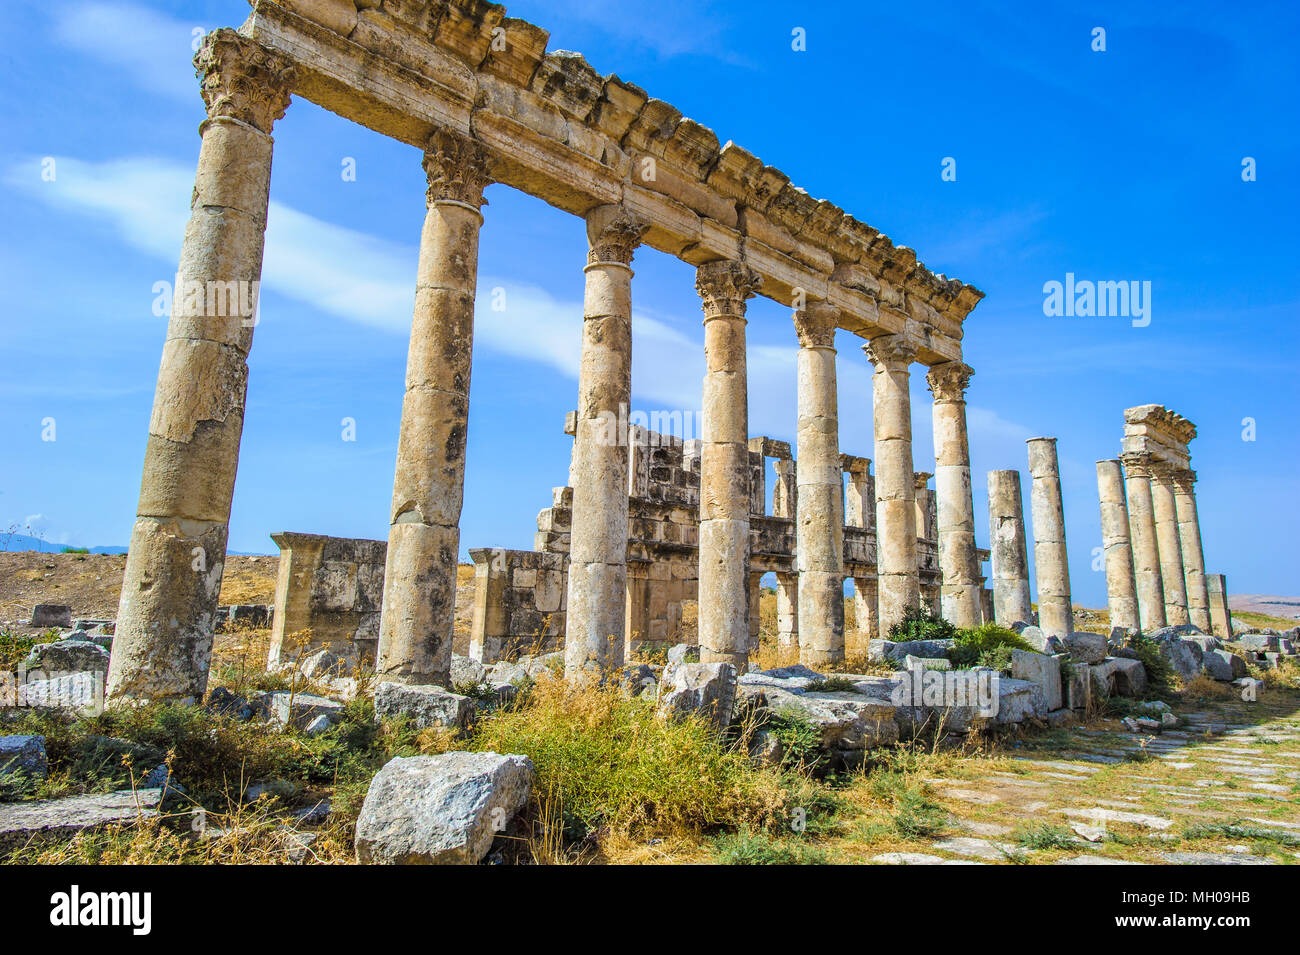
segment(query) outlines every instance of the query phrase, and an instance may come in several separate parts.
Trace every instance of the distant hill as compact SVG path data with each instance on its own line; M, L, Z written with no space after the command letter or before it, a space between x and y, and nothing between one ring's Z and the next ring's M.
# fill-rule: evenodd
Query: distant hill
M0 533L0 551L12 552L31 551L36 551L48 553L60 553L66 547L79 545L69 545L53 543L36 537L20 534L8 534ZM89 553L100 554L117 554L126 553L128 548L124 546L109 545L107 546L97 546L86 548Z

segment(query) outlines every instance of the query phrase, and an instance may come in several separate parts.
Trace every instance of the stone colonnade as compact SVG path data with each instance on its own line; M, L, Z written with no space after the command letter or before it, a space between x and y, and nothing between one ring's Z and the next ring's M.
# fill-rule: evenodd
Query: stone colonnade
M630 401L632 255L644 239L694 262L704 311L705 354L699 560L699 635L703 659L745 666L752 645L755 580L748 567L750 486L746 362L746 301L760 290L785 300L806 276L820 289L794 316L800 343L798 489L798 578L786 588L786 610L806 661L822 664L843 658L843 473L839 452L834 337L837 326L869 339L878 473L873 496L865 472L849 494L861 525L874 505L880 594L858 587L860 617L886 629L920 600L909 384L911 362L925 361L936 400L937 489L945 604L960 623L979 622L978 559L975 554L963 393L971 371L960 363L960 324L982 294L923 268L910 251L776 180L763 183L807 211L796 228L776 203L766 227L741 170L753 158L723 149L726 162L691 186L737 237L733 242L702 224L701 239L676 244L677 208L630 181L613 195L588 181L576 187L607 198L581 204L589 239L577 418L565 670L606 672L622 664L627 592L628 464L621 437L609 424ZM478 247L485 187L496 179L529 187L519 168L536 160L526 149L502 162L503 143L495 131L455 112L430 112L403 125L382 109L366 113L387 131L422 145L427 191L391 507L376 665L381 679L416 684L448 684L465 469ZM209 307L192 314L179 288L164 347L108 685L109 698L197 701L205 692L243 418L255 304L213 315ZM260 279L272 155L271 130L295 91L339 103L344 116L358 107L348 90L357 79L322 82L321 53L291 41L301 25L272 5L258 5L245 32L221 29L206 36L195 59L207 108L190 219L181 252L179 278L212 296L212 285L256 289ZM582 95L564 102L595 139L622 114L581 112ZM523 78L495 61L473 80L496 89ZM817 238L835 253L786 246L782 229L810 235L815 211ZM586 74L559 54L545 62L570 69L557 86L566 92ZM685 119L679 125L708 154L710 132ZM347 58L367 40L340 34L336 55ZM688 162L692 149L674 149L664 168ZM479 95L473 108L489 112L505 100ZM628 87L633 119L643 107ZM428 43L428 37L403 35L402 43Z
M1195 491L1196 473L1191 469L1188 444L1197 433L1193 423L1159 405L1143 405L1125 410L1124 450L1119 459L1097 463L1108 559L1107 568L1108 593L1114 619L1115 609L1137 603L1137 623L1129 613L1115 625L1136 626L1147 632L1163 627L1190 624L1205 632L1231 637L1225 598L1223 612L1212 612L1211 592L1205 566ZM1119 556L1112 572L1110 557L1112 540L1120 553L1126 521L1133 574L1126 576ZM1106 532L1108 508L1112 517ZM1222 595L1222 576L1216 581ZM1122 467L1123 487L1118 487Z

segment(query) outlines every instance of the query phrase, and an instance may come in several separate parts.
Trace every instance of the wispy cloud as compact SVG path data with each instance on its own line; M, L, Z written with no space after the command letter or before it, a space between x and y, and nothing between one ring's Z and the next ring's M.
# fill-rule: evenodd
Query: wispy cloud
M337 319L400 335L410 328L417 248L332 224L281 203L271 202L262 275L263 287ZM159 278L171 276L183 236L193 172L180 164L151 157L94 162L59 157L56 183L42 183L28 164L7 170L7 185L69 213L95 218L114 227L124 242L166 265ZM559 299L543 288L501 276L482 275L476 309L476 346L523 361L540 363L575 381L578 377L582 330L582 302ZM699 410L704 365L702 333L695 322L690 335L665 317L638 310L633 313L633 396L640 404L668 410ZM752 429L793 440L796 413L796 346L752 344L747 354ZM871 372L867 361L840 361L838 371L843 442L847 451L870 455ZM971 405L967 410L972 443L1002 447L1024 442L1029 430L986 409ZM919 401L915 410L919 461L928 440L928 403ZM852 349L857 341L847 333L840 333L840 350ZM274 320L265 307L262 320Z
M129 3L83 2L64 5L52 5L53 33L58 40L97 60L120 69L145 90L188 102L195 100L196 88L192 65L194 30L203 28L203 24L171 18L147 7Z

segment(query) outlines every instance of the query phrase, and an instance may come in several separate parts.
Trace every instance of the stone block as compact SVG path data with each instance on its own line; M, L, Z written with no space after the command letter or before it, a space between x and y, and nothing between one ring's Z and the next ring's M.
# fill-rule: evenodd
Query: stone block
M1062 638L1066 651L1075 662L1091 665L1101 663L1107 656L1109 649L1107 637L1099 634L1076 631Z
M374 704L376 716L383 721L405 716L416 728L445 727L461 730L468 728L475 714L476 706L472 699L449 691L437 685L411 685L392 682L382 682L376 687Z
M38 604L33 609L30 621L30 626L44 628L51 627L70 628L72 624L71 607L66 605L50 604Z
M1062 707L1063 697L1060 664L1054 657L1020 650L1012 650L1011 674L1014 678L1036 683L1042 690L1048 711L1058 710Z

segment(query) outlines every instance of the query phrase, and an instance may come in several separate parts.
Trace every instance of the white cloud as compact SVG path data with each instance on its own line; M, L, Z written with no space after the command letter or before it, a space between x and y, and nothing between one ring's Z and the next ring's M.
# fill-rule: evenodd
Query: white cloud
M128 3L84 2L67 5L55 5L51 12L55 19L53 31L57 39L93 58L122 70L144 89L172 98L194 101L199 93L192 65L194 30L204 28L202 24L173 19L146 7Z
M402 336L410 327L417 248L329 223L278 202L270 203L262 279L264 288L308 305L324 314ZM8 169L7 185L65 211L107 221L130 245L167 264L160 277L171 277L183 237L193 179L193 169L164 159L142 158L94 162L58 157L56 182L42 182L30 163ZM582 331L582 302L560 300L544 289L497 276L479 276L475 345L525 361L539 362L577 381ZM704 367L703 333L696 322L690 335L664 317L638 310L633 315L633 393L636 406L644 410L699 411ZM790 440L794 438L797 409L795 345L751 344L747 353L752 431ZM837 366L842 444L847 452L871 456L871 371L868 361L843 358ZM972 447L1017 449L1019 459L1028 430L985 408L967 407ZM929 402L914 401L917 468L929 459ZM856 358L853 336L841 332L838 343L841 352ZM494 309L497 288L504 290L504 309Z

